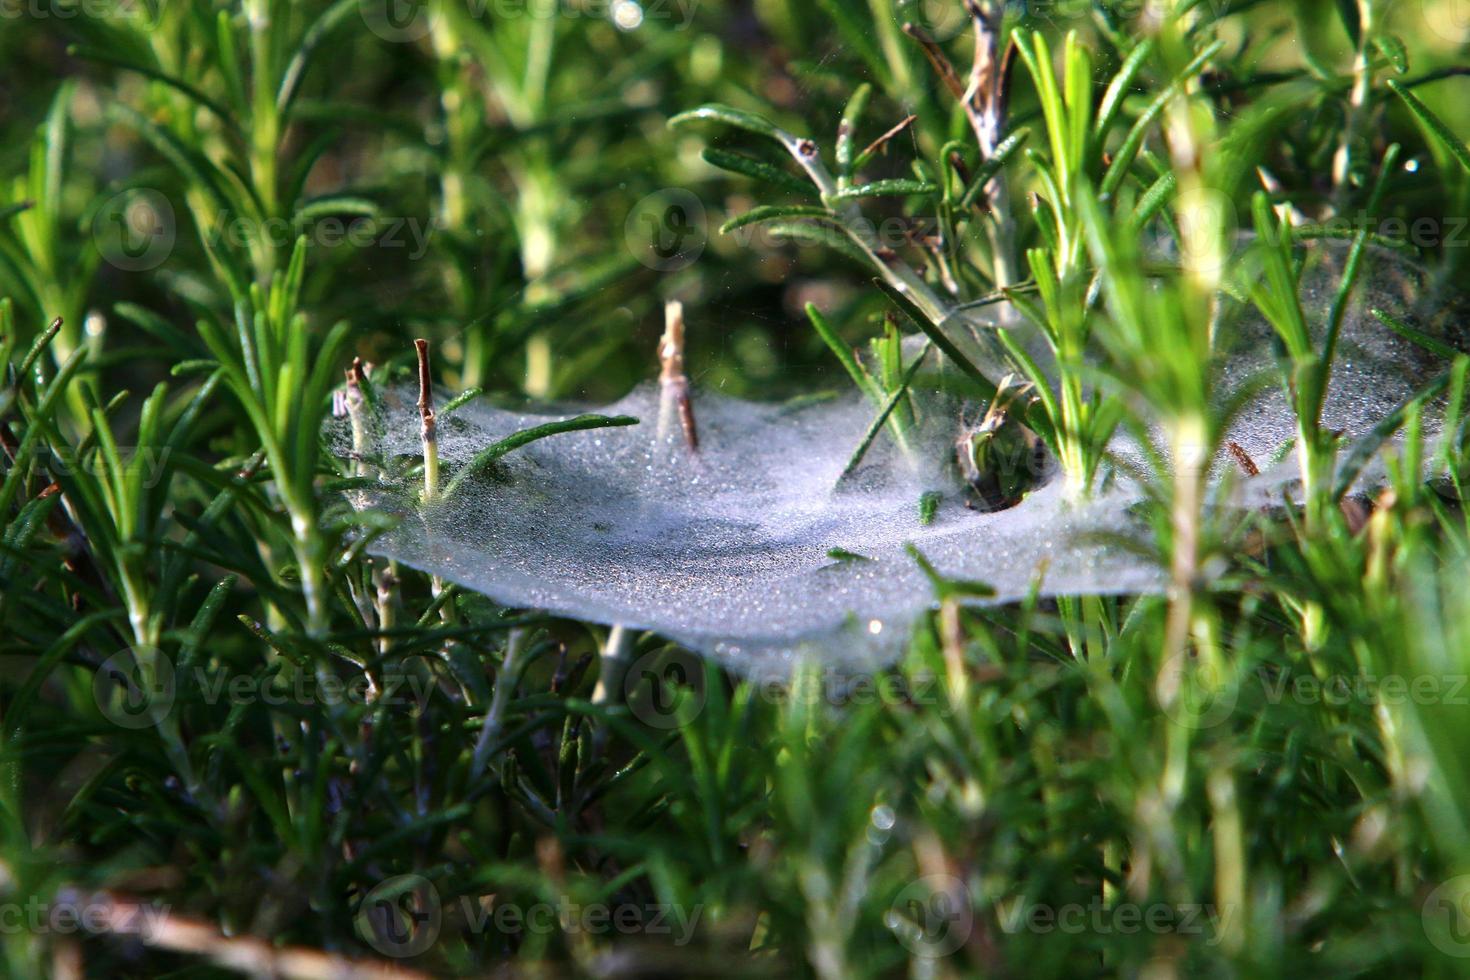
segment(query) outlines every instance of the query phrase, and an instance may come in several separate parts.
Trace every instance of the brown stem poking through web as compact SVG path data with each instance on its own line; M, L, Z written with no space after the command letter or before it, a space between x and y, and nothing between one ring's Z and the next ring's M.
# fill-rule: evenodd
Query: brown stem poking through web
M360 475L364 467L363 460L366 436L363 415L363 409L365 402L361 386L363 375L363 365L360 358L354 357L352 364L345 372L345 407L350 423L352 435L352 451L354 463L354 472Z
M659 343L661 400L657 435L661 440L667 437L672 426L673 415L677 413L687 446L692 453L698 451L698 438L687 377L684 371L684 323L682 305L679 301L669 301L666 305L666 326Z
M888 143L902 133L916 120L917 116L911 114L903 119L867 146L859 155L860 160L874 156L883 151Z
M418 338L415 342L418 364L419 386L418 408L421 416L421 437L423 448L424 472L424 503L430 502L437 494L439 478L439 465L435 414L433 408L432 384L428 340Z
M1009 84L1015 56L1014 40L1001 51L1000 23L1003 9L987 9L977 0L963 0L971 18L975 34L974 56L968 85L960 100L976 138L982 161L994 158L1004 128L1008 105ZM983 187L984 198L992 216L986 234L991 244L994 283L998 289L1013 284L1015 271L1012 267L1014 247L1005 174L1001 167Z

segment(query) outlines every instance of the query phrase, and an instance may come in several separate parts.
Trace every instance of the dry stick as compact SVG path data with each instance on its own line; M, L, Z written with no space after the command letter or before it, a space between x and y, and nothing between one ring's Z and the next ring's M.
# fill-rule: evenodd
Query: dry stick
M476 780L489 764L490 752L503 726L504 716L518 680L522 665L520 661L523 639L523 629L512 629L509 634L505 651L500 668L496 675L493 692L472 757L471 778Z
M1259 467L1244 449L1237 442L1231 441L1227 443L1227 449L1246 476L1251 477L1259 476L1260 472Z
M966 92L952 64L936 41L921 27L912 23L903 23L902 28L903 32L918 42L931 65L953 97L962 102L966 103Z
M364 457L366 442L366 428L363 410L366 403L361 384L369 375L371 365L364 363L360 357L355 357L346 372L346 389L345 401L352 428L353 447L356 463L354 471L357 476L367 472ZM397 582L391 561L386 566L373 569L372 582L374 589L374 606L378 621L380 636L377 644L380 655L386 656L392 643L389 633L394 626L394 592ZM374 682L369 674L369 684Z
M885 149L886 145L914 123L918 116L911 114L900 121L866 147L858 156L859 161L866 159L879 153Z
M342 401L351 426L352 442L353 476L361 476L365 473L366 429L363 416L365 401L361 385L364 375L364 366L360 357L354 357L352 363L345 371L345 390ZM385 596L382 586L377 583L378 572L373 572L374 593L373 609L378 618L380 631L385 634L390 627L391 611L385 611ZM371 672L366 673L369 686L368 698L371 702L377 698L377 687ZM379 653L386 654L389 643L387 636L383 634L377 642Z
M600 658L599 678L592 697L593 704L610 704L622 689L629 663L629 658L634 646L635 632L624 624L616 624L610 630L607 641Z
M133 938L147 946L187 955L203 956L222 967L249 975L313 980L428 980L428 974L374 961L350 958L305 947L277 947L268 941L254 936L227 936L204 920L181 916L141 901L104 891L73 894L68 901L88 911L88 920L98 932Z
M365 402L361 386L363 374L362 358L354 357L352 364L345 372L346 384L345 405L351 426L354 475L362 475L364 470L365 432L363 409Z
M665 304L665 329L659 344L661 398L656 436L661 443L667 438L673 425L673 418L677 414L690 454L698 452L698 437L684 364L685 327L682 304L672 299ZM613 703L621 694L636 636L635 631L623 624L613 624L599 659L599 678L592 696L593 704L605 705ZM600 725L593 733L594 743L600 746L606 732Z
M676 412L690 453L698 451L698 439L687 377L684 372L684 323L682 305L679 301L668 301L665 310L665 330L659 343L661 397L657 435L660 441L666 439L672 426L673 417Z
M976 0L965 0L965 6L971 17L975 33L975 50L968 86L960 100L978 143L983 162L993 157L999 144L1008 105L1009 81L1016 46L1012 42L1001 57L997 58L999 43L998 19L984 10ZM1007 196L1008 192L1003 168L999 168L983 189L991 213L987 232L992 249L992 262L995 285L998 289L1014 284L1014 271L1010 268L1013 239Z
M424 474L424 503L431 503L438 491L439 465L435 413L433 409L432 386L428 341L422 338L414 340L418 360L419 394L417 405L421 418L421 437L423 448Z
M417 405L421 418L421 437L423 448L424 470L424 488L423 501L426 506L437 498L439 487L439 464L437 440L436 419L433 407L432 384L428 341L421 338L414 340L418 362L419 394ZM445 590L443 577L436 575L431 577L431 594L435 602L439 602ZM439 609L440 621L447 625L453 623L448 602L442 602ZM450 640L446 640L442 652L448 656Z

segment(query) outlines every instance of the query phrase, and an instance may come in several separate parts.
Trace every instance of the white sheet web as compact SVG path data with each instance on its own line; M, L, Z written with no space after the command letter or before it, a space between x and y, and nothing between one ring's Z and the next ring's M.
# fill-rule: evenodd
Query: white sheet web
M898 452L885 432L851 479L833 489L875 410L858 395L785 408L695 391L701 450L692 458L681 443L656 436L660 389L649 383L598 413L639 417L642 425L559 434L517 449L428 509L411 505L412 493L356 492L353 504L397 511L403 521L369 550L477 590L503 604L656 631L747 674L780 677L803 656L852 671L877 667L900 653L915 621L934 601L933 587L907 549L914 546L946 577L987 582L997 602L1016 600L1038 587L1043 595L1143 592L1162 585L1159 569L1112 539L1144 534L1129 514L1140 492L1125 481L1086 506L1068 506L1059 479L1047 479L1012 509L982 514L964 506L965 491L946 470L958 424L958 406L943 396L921 397L913 459ZM1398 402L1421 388L1442 365L1368 316L1372 306L1409 317L1416 268L1376 251L1346 324L1326 414L1328 423L1353 435L1364 433ZM440 450L447 477L485 446L549 418L472 402L440 421ZM1291 412L1274 384L1241 416L1229 437L1263 462L1295 433ZM1230 354L1223 359L1220 379L1227 388L1273 363L1269 327L1246 311L1221 325ZM365 454L382 462L419 457L418 420L410 392L386 392L378 439ZM1334 246L1305 282L1304 297L1313 322L1322 323L1335 287ZM932 523L920 523L920 497L940 494Z

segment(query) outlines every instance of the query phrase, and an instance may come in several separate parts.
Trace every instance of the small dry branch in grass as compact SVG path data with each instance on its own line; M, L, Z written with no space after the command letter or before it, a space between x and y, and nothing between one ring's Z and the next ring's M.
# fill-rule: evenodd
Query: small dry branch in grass
M304 947L276 946L255 936L227 936L204 920L178 915L143 901L105 891L88 893L78 891L61 894L57 901L76 907L94 932L134 939L151 948L189 955L201 956L222 967L250 976L290 978L294 980L428 980L427 974L394 965L363 959L356 959Z
M419 393L417 405L421 418L421 437L423 448L424 472L424 502L428 503L437 495L439 467L435 413L433 407L432 384L428 341L421 338L415 341L418 365Z
M690 452L697 452L699 443L687 376L684 371L684 349L685 327L681 302L670 301L666 304L665 329L659 343L661 397L658 430L659 439L666 438L672 426L672 418L676 414Z

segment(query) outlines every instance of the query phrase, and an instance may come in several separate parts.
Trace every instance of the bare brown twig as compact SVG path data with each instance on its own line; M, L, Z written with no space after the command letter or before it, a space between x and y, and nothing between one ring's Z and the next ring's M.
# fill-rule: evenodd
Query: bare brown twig
M219 965L253 976L291 978L298 980L428 980L428 974L369 960L354 959L304 947L278 946L255 936L227 936L204 920L181 916L147 903L108 892L71 895L71 901L86 910L88 924L98 932L137 939L147 946L183 954L203 956Z
M919 26L909 21L902 25L903 32L918 42L927 58L945 86L957 100L964 102L966 97L964 88L954 67L938 44Z
M899 135L917 119L917 115L909 115L876 139L863 150L859 157L861 159L875 155L883 150L890 141Z
M687 378L684 372L684 324L682 304L677 301L669 301L666 305L666 326L659 343L661 397L658 436L664 439L672 425L672 414L677 413L687 446L691 452L697 452L699 443Z
M419 394L417 405L421 418L421 438L423 446L424 470L424 500L427 504L437 494L439 469L436 423L433 403L429 348L428 341L421 338L414 341L418 360Z

